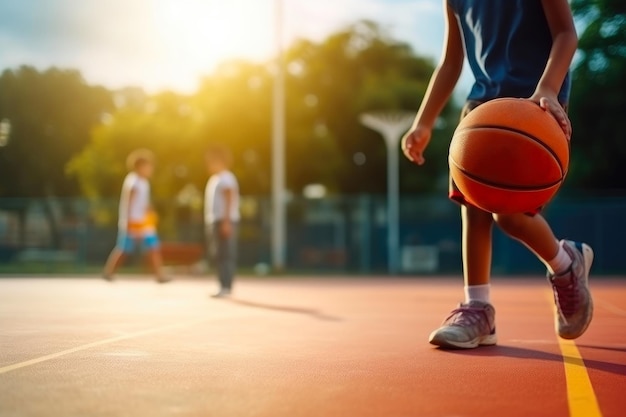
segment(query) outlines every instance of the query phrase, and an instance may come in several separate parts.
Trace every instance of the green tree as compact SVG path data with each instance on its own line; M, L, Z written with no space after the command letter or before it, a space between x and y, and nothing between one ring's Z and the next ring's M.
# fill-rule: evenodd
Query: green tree
M91 129L100 122L102 115L111 108L112 102L109 94L104 88L88 86L77 71L63 70L52 68L42 72L27 66L14 70L5 70L0 77L0 119L7 119L11 126L10 136L6 146L0 147L0 197L75 196L79 190L76 182L65 175L64 167L71 157L87 145L89 141Z
M25 66L15 70L5 70L0 77L0 119L10 123L10 133L7 141L0 148L0 197L19 198L46 197L42 201L52 234L52 246L60 246L60 235L48 197L58 197L75 196L79 190L76 182L65 175L64 166L70 158L88 143L91 129L100 122L101 115L112 107L112 102L109 94L104 88L87 85L78 72L52 68L42 72L30 67ZM22 238L24 233L26 205L14 200L6 209L18 211Z
M393 39L373 22L361 21L329 37L319 44L304 40L297 42L287 53L287 65L290 75L287 86L289 115L288 133L290 137L289 146L294 147L305 142L290 136L298 129L324 133L329 141L335 143L336 149L331 150L339 156L340 164L333 165L330 158L314 154L305 168L307 172L315 173L315 178L324 178L323 171L332 178L331 187L343 193L383 193L386 188L386 147L380 135L360 125L358 115L364 111L377 110L416 110L421 102L434 66L430 60L419 56L406 44ZM437 179L446 173L448 140L434 140L433 145L429 150L431 163L419 171L406 160L401 164L402 188L404 192L429 191L434 189ZM299 105L303 101L311 105L308 123L303 123L295 114L303 111ZM443 113L443 120L457 116L452 102ZM301 168L307 158L295 158L290 161ZM436 136L449 135L449 131L437 131ZM305 149L294 154L307 155ZM294 175L295 167L288 170L289 174ZM357 154L362 161L354 163ZM314 177L306 177L307 181L313 181Z
M579 38L579 46L580 58L573 73L573 83L571 113L574 130L572 144L571 187L605 189L626 188L626 177L622 172L623 162L626 157L626 145L622 123L622 119L626 106L626 80L624 76L626 72L626 3L622 0L573 0L572 9L585 28Z
M234 155L234 170L240 182L242 192L246 194L266 194L270 191L271 151L270 135L271 131L271 110L272 76L268 65L241 61L232 61L223 64L211 76L205 77L193 99L194 104L204 116L202 129L203 139L203 147L198 150L200 158L207 144L216 143L228 146ZM207 180L204 171L199 182L203 184Z
M131 151L140 148L150 148L156 155L156 167L152 183L152 197L155 202L168 201L167 205L159 208L166 220L171 220L171 215L176 207L168 202L175 201L179 192L188 184L203 175L202 157L198 154L203 148L201 130L203 116L192 105L189 97L167 92L137 100L137 90L119 93L118 97L123 104L99 126L93 130L91 142L67 164L67 173L77 178L84 194L95 202L103 202L104 206L96 205L95 220L101 223L114 224L116 212L107 202L118 197L123 179L127 173L126 158ZM171 222L164 222L166 231Z
M320 182L336 193L383 193L386 186L386 151L382 137L359 124L358 116L362 111L385 109L415 110L419 105L434 65L430 60L417 56L408 45L395 41L372 22L358 22L318 43L305 40L296 41L285 53L286 85L287 187L297 194L308 184ZM117 195L124 172L123 162L127 153L135 147L149 147L157 154L158 165L153 184L155 197L171 198L190 183L201 191L206 180L202 158L203 151L211 142L229 145L235 157L234 170L240 181L243 193L257 195L270 193L271 153L272 65L233 61L225 63L203 80L197 92L189 97L169 93L146 98L143 103L118 108L107 122L94 131L89 145L69 165L69 172L78 177L84 193L92 197L112 197ZM403 163L403 189L410 191L430 191L446 171L447 140L433 141L430 165L418 172L410 163ZM358 165L353 162L354 155L360 152L366 157L366 164ZM446 110L443 118L457 117L452 104Z

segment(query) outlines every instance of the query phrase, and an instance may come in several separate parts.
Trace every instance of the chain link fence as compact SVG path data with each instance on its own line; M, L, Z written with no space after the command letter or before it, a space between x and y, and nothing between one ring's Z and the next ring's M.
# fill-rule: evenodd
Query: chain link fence
M94 202L83 199L0 199L0 273L24 272L99 271L116 240L117 201L110 200ZM292 198L288 203L287 269L294 272L377 274L385 273L387 266L387 232L386 199L381 196L354 196L317 199ZM411 275L458 274L461 270L460 218L458 206L441 197L403 196L400 206L400 249L398 255L402 272ZM626 197L586 199L558 199L549 206L545 214L558 236L588 242L596 252L594 272L600 274L626 274L626 260L622 253L626 231ZM201 206L192 204L181 205L179 201L158 201L155 206L160 215L159 229L166 264L202 265L204 241ZM242 220L239 239L240 256L239 265L244 269L266 270L270 261L271 205L268 197L244 197L242 201ZM544 267L525 247L494 229L493 274L544 274Z

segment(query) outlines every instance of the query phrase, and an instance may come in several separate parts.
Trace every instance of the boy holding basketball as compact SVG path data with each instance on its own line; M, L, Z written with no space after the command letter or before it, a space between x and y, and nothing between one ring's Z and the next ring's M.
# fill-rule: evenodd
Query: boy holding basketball
M150 187L149 180L153 172L153 154L149 150L139 149L132 152L126 160L129 171L123 182L119 206L118 233L117 243L108 258L103 275L106 280L113 281L113 275L125 256L133 252L137 244L146 250L150 262L157 277L157 282L164 283L170 280L163 274L162 260L160 252L160 245L156 230L156 214L152 209L150 199Z
M555 118L569 140L571 136L571 125L565 110L569 96L569 68L577 46L577 36L567 0L443 0L446 29L442 58L431 78L428 89L413 125L402 141L402 149L407 158L419 165L425 162L423 154L428 144L436 120L456 85L466 55L476 81L463 110L463 116L482 103L500 97L526 98L537 103ZM450 197L461 204L463 269L465 286L465 301L449 315L441 327L430 333L430 343L445 348L470 348L496 344L495 311L490 302L490 273L492 246L492 226L494 222L508 235L522 242L546 265L556 304L555 326L560 338L573 339L583 334L592 319L592 301L588 286L588 276L594 253L588 245L566 240L558 241L541 213L500 214L487 212L469 204L451 180Z

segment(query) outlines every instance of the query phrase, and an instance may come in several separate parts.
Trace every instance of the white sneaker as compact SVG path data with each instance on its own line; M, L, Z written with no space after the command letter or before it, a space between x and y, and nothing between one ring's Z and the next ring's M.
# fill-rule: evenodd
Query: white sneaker
M213 298L225 298L230 296L231 294L231 290L229 289L220 289L219 291L211 296Z
M475 348L482 345L494 345L498 342L495 330L495 309L491 304L478 301L472 301L468 303L461 303L457 309L453 310L446 319L441 327L432 332L429 338L429 342L434 345L444 348L455 348L466 349Z

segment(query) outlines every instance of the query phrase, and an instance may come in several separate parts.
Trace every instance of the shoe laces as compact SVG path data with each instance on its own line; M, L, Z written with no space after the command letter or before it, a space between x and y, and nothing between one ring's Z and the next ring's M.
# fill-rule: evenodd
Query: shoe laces
M452 325L458 325L463 327L480 325L485 327L490 330L489 319L485 308L466 306L468 305L461 305L460 307L452 311L445 321L445 323Z
M554 295L557 307L562 315L563 317L568 317L574 314L578 308L579 300L579 294L577 280L573 279L571 270L568 275L568 283L565 284L555 283L553 277L553 287Z

